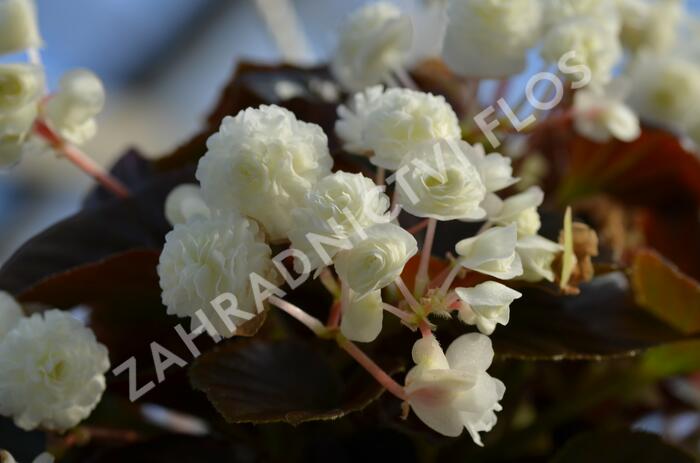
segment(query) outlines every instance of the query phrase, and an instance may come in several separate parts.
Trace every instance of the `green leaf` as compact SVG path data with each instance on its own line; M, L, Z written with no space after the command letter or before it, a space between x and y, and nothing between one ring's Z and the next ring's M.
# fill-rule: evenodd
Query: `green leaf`
M658 435L624 430L612 432L597 432L584 434L570 440L553 459L551 463L620 463L624 462L637 463L693 463L697 460L682 450L663 441Z
M675 343L650 349L644 354L641 360L641 367L643 372L650 376L659 378L696 372L700 370L700 340L689 340Z
M334 368L335 364L307 343L299 341L264 341L256 338L230 342L201 356L190 368L191 382L194 388L203 391L216 408L228 422L236 423L247 422L258 423L282 421L296 424L308 421L335 419L362 409L381 395L384 389L366 373L354 364L352 371L343 375Z
M636 255L631 270L631 280L636 301L643 308L680 331L687 334L695 334L700 332L700 284L682 273L674 266L657 253L651 250L641 250Z

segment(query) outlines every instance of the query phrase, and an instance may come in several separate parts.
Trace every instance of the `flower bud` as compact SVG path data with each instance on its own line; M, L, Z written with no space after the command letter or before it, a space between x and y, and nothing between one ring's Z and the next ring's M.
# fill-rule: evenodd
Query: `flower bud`
M343 335L351 341L362 342L371 342L375 340L381 332L383 317L383 305L380 289L361 296L355 293L351 294L350 303L343 313L340 328Z

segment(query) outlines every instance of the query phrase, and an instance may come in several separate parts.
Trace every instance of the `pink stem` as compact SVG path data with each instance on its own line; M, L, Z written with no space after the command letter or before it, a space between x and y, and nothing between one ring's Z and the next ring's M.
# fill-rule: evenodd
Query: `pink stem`
M378 365L353 343L348 340L344 339L338 344L377 380L377 381L391 393L401 400L407 400L407 396L402 386L395 381Z
M271 296L267 299L271 304L279 308L303 324L317 335L321 335L326 333L326 329L322 322L307 313L303 310L296 306L275 296Z
M422 337L428 337L432 336L432 330L431 330L429 325L428 324L425 320L421 320L419 324L419 327Z
M437 220L431 217L428 221L426 234L423 245L419 268L415 280L415 293L418 295L422 295L428 285L430 280L429 275L429 266L432 248L434 240Z
M445 295L449 289L462 268L462 267L458 260L454 265L450 272L445 279L440 288L440 292Z
M375 183L378 185L384 185L385 181L385 168L381 167L378 167L376 172L375 179Z
M412 234L416 234L428 225L429 219L425 219L407 229L408 232Z
M413 318L410 313L400 309L390 304L384 303L383 306L384 310L394 315L403 321L409 323L413 321Z
M411 307L416 312L420 311L420 305L418 302L408 289L402 279L399 276L395 281L396 286L398 287L403 296Z
M119 181L108 173L103 167L98 164L91 158L76 147L63 141L56 133L41 120L36 120L34 127L34 132L50 144L55 150L59 152L80 169L92 177L106 189L121 198L126 198L130 196L129 190Z

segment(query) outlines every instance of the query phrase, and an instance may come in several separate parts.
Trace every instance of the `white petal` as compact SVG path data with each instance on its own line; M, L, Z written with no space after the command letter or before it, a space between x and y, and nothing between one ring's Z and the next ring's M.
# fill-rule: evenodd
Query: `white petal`
M342 316L340 328L344 336L353 341L362 342L370 342L376 339L382 329L383 311L381 295L381 291L377 290L360 297L356 294L352 295L350 303Z
M472 372L476 373L486 371L490 365L493 359L494 353L491 341L488 337L478 333L469 333L461 336L454 340L447 350L446 357L451 368Z

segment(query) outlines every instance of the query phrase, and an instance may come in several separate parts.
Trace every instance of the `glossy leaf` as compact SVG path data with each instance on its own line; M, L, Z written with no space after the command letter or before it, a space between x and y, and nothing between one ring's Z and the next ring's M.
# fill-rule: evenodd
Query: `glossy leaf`
M352 371L341 376L334 364L317 350L300 341L265 341L255 338L247 341L230 342L205 354L196 361L189 371L192 385L203 392L227 421L235 423L248 422L257 423L281 421L297 424L307 421L335 419L362 409L382 394L383 388L366 373L354 365Z

